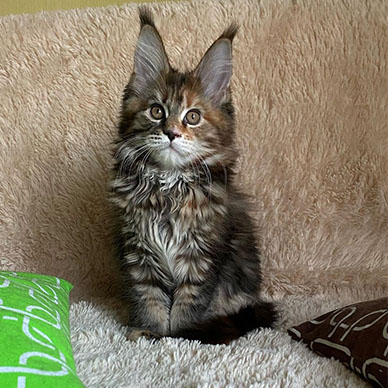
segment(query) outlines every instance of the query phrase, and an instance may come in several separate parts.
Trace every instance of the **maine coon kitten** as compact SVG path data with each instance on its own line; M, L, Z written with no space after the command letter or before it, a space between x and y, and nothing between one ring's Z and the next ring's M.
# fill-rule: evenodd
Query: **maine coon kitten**
M227 343L253 329L273 326L276 316L273 305L260 300L259 291L261 280L260 259L256 245L252 223L247 213L247 202L234 186L234 167L237 155L234 142L235 120L229 84L232 73L232 44L237 28L232 25L216 40L193 71L185 73L178 72L170 66L162 41L149 12L143 8L140 12L141 29L135 52L133 73L124 93L121 119L115 153L115 178L112 183L113 200L119 210L120 258L130 310L128 339L134 340L143 335L149 337L169 336L200 340L205 343Z

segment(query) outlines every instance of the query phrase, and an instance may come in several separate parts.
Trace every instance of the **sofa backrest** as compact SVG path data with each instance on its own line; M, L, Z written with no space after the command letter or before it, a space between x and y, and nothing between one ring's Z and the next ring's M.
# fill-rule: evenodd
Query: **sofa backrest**
M264 290L269 293L312 292L353 284L365 287L385 287L388 256L388 118L387 95L388 75L387 2L380 0L371 2L321 1L230 0L221 2L198 0L191 2L155 4L151 6L172 63L179 68L193 68L210 44L230 22L236 21L241 27L234 43L234 73L232 86L238 121L238 142L241 152L239 167L239 185L252 196L265 277ZM137 5L110 7L5 17L0 20L0 269L32 271L60 276L74 283L76 295L83 298L111 295L117 292L112 236L113 221L106 195L112 147L122 91L131 73L134 48L139 29Z

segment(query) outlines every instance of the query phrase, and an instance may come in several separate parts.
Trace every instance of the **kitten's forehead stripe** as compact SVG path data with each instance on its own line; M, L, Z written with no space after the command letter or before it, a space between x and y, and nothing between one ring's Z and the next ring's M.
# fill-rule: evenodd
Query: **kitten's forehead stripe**
M186 88L184 92L185 100L185 108L187 109L191 108L195 106L198 99L197 98L197 97L192 89L188 89Z
M199 91L195 86L195 81L190 74L174 72L166 76L166 84L168 92L168 102L177 106L178 107L183 107L192 106L194 99L199 98Z

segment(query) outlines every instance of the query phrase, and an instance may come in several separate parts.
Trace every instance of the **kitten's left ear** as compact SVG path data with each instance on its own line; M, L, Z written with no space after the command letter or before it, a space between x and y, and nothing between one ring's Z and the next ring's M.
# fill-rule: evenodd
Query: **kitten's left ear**
M226 96L232 74L232 41L237 32L238 28L235 24L232 24L213 44L204 55L196 69L194 70L194 74L201 82L202 88L206 97L208 97L211 101L217 105L219 105L223 103Z
M148 85L157 80L160 75L164 74L170 70L170 67L163 43L152 18L151 12L146 7L140 7L139 12L140 20L141 24L141 28L136 47L134 61L134 89L140 92L145 89Z

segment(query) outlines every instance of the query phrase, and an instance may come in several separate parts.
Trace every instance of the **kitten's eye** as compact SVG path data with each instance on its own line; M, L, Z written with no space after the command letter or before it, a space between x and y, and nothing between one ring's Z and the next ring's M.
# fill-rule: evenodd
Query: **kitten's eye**
M164 118L165 116L165 112L162 106L157 104L153 104L155 105L152 105L150 111L151 117L157 120L160 120Z
M186 115L184 120L187 124L192 125L196 125L200 122L201 116L200 112L197 110L191 109L193 110L188 111Z

